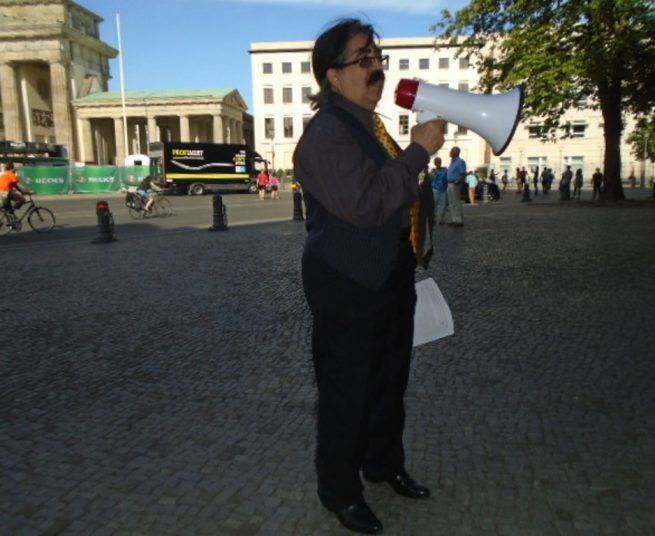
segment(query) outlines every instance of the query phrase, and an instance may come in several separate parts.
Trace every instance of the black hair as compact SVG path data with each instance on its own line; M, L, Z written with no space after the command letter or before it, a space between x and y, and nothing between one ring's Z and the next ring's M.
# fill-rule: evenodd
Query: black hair
M336 21L316 39L312 54L312 67L314 76L319 86L319 90L317 94L309 96L312 109L316 110L334 98L334 92L327 78L327 70L336 67L345 60L344 55L348 43L355 35L364 34L369 37L369 43L379 40L379 36L371 24L365 23L358 19L350 18L345 18Z

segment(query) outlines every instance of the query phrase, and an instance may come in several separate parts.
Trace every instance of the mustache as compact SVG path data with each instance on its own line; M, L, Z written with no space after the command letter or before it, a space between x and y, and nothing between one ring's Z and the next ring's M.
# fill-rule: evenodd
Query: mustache
M383 71L381 70L375 70L370 76L367 84L370 85L376 84L376 83L385 81L385 75Z

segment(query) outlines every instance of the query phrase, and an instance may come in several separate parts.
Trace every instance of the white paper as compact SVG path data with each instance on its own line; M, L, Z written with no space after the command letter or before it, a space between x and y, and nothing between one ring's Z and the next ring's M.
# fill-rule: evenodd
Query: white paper
M414 320L414 334L413 345L414 347L454 334L454 325L451 312L436 282L432 278L428 278L419 282L415 285L417 297Z

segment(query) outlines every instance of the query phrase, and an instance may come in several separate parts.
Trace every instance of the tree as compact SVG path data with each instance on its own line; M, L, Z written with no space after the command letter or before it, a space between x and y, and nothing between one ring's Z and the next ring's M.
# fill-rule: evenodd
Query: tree
M481 90L488 92L497 89L507 89L522 83L526 85L527 92L522 116L543 118L545 137L555 138L561 126L561 118L568 109L583 107L601 109L605 143L603 199L624 200L620 176L621 168L620 142L626 113L642 116L651 112L655 98L655 13L652 0L472 0L469 5L453 14L446 10L442 11L442 20L431 29L438 30L461 46L459 54L474 59L480 76Z
M632 154L638 159L643 161L641 173L641 182L643 187L645 183L645 163L647 159L655 163L655 112L653 112L650 118L640 117L634 129L628 136L627 141L631 146Z

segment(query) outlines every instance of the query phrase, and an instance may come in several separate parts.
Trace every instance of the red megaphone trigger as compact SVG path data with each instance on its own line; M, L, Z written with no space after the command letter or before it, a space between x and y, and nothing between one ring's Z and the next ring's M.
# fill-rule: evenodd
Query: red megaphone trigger
M401 79L398 83L395 93L395 104L406 109L412 109L416 95L418 91L419 83L417 80Z

